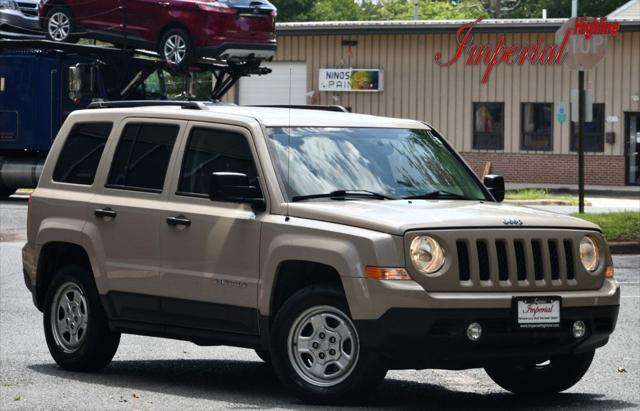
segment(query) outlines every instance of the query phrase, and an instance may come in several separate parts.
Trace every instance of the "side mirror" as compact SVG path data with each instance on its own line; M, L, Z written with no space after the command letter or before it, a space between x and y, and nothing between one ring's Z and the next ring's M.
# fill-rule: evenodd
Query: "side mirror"
M75 66L69 67L68 71L69 83L68 87L69 89L69 98L74 101L86 96L93 97L95 93L95 69L93 65L77 63Z
M254 186L250 184L248 176L242 173L228 172L214 172L211 176L209 197L211 201L216 201L251 204L253 209L259 211L264 211L266 208L266 203L259 187Z
M505 195L505 187L504 178L499 175L488 175L484 177L484 184L488 189L491 194L497 202L503 202Z

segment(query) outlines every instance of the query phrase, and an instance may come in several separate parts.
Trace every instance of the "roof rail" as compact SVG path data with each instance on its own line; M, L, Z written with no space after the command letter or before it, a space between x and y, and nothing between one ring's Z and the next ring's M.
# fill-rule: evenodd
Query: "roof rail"
M351 111L347 108L343 106L339 105L251 105L250 107L278 108L302 109L305 110L315 110L324 111L341 112L350 113Z
M178 106L184 109L203 110L207 108L203 103L191 101L154 100L130 100L128 101L95 101L89 104L88 109L115 108L126 108L145 107L168 106Z

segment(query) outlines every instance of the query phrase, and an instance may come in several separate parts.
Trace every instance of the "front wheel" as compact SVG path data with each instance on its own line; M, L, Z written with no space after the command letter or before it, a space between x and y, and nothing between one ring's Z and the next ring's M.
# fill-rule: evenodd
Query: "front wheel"
M362 395L366 389L370 390L384 379L386 372L377 355L362 345L357 330L350 317L345 297L339 290L325 286L310 286L298 292L288 299L276 315L273 328L271 358L277 374L285 386L304 401L323 404L333 403Z
M515 394L553 394L561 392L570 388L580 381L587 371L593 359L595 351L578 354L552 357L549 361L539 364L503 364L485 368L485 370L491 379L501 387Z

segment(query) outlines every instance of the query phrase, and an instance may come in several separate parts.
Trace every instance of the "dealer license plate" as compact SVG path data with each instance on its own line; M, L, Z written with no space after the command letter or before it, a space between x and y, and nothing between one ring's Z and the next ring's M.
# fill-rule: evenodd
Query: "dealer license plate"
M517 316L517 323L520 328L558 328L560 324L561 302L559 297L534 297L532 298L519 298L515 300Z

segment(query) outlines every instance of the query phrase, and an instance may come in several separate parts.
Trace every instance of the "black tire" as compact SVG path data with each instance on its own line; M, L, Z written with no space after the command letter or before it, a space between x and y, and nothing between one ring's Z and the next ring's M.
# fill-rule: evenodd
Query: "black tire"
M260 359L265 363L268 365L271 365L271 355L269 351L268 350L256 349L255 352Z
M168 63L178 67L183 67L187 65L192 61L194 54L193 44L190 35L186 30L178 28L167 30L162 37L158 45L158 53L163 60ZM175 45L179 48L184 44L184 53L179 53L171 54L171 50L176 50L176 47L172 47L171 44ZM181 59L177 57L182 56Z
M74 33L76 33L76 25L72 13L67 7L61 6L56 6L48 12L44 20L43 30L44 30L47 40L58 42L76 43L79 39ZM51 20L62 23L61 18L68 20L68 30L66 36L62 30L56 34L53 28L50 24Z
M81 266L75 265L68 265L59 269L55 274L51 284L48 289L45 297L43 322L46 340L50 353L58 365L64 369L75 371L98 371L110 363L117 350L121 335L110 331L106 316L100 303L97 291L93 281L93 275L91 271ZM65 348L65 343L69 340L64 336L60 336L54 329L52 318L65 317L65 314L56 302L57 294L70 287L74 290L69 292L68 296L79 290L84 299L84 303L76 306L78 312L82 312L82 304L86 305L85 310L87 321L85 329L79 337L78 346L71 350ZM76 332L80 334L80 327L76 327Z
M580 381L587 371L593 359L595 351L591 351L580 354L552 357L548 363L544 365L529 364L525 365L511 364L503 364L488 368L484 369L493 381L506 390L516 394L554 394L567 390Z
M315 285L300 290L288 299L276 314L271 335L271 359L276 373L283 384L293 393L305 402L319 404L333 404L345 401L358 401L364 399L365 392L374 392L373 388L383 381L387 371L376 354L361 344L356 329L352 326L350 314L345 296L341 291L329 286ZM350 324L349 330L355 331L354 337L355 343L348 343L341 336L338 342L339 356L343 355L345 343L352 347L349 355L356 359L349 368L350 372L343 375L341 380L337 379L333 385L323 386L309 381L302 376L301 366L296 364L296 354L290 355L289 342L290 334L295 337L295 331L304 332L305 327L301 325L297 329L295 325L300 323L300 319L318 310L316 315L322 316L324 312L329 312L333 315L343 315L344 324ZM314 363L321 358L318 352L324 349L328 355L328 338L319 349L308 355ZM321 338L319 331L313 330L309 343L311 348L311 340ZM331 329L327 327L319 329L332 333ZM322 323L328 324L326 317ZM325 373L330 365L324 367Z

